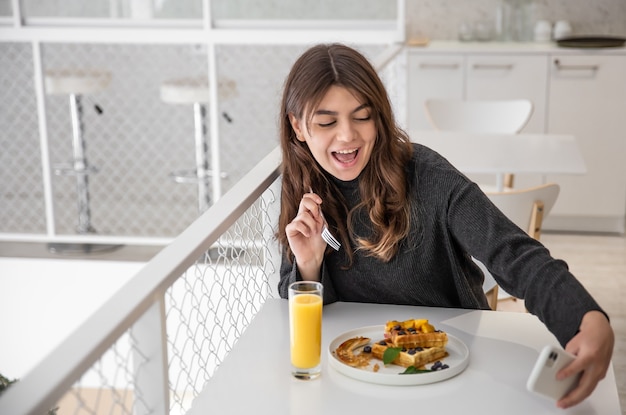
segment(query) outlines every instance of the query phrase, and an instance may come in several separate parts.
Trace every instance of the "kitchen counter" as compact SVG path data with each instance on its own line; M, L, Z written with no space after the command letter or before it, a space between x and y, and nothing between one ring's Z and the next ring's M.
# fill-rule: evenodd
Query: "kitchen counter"
M626 55L626 47L590 48L578 48L560 47L554 42L499 42L495 41L483 42L468 42L452 41L432 40L425 46L413 46L408 43L407 48L409 52L413 51L439 53L504 53L525 54L548 53L571 54L595 54L593 53Z

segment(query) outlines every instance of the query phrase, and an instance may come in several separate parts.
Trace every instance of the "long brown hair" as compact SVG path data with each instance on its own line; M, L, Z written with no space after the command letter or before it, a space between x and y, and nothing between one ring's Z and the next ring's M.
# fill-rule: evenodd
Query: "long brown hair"
M408 233L410 208L407 195L406 166L412 154L412 146L406 134L396 124L386 90L375 70L364 56L352 48L339 44L314 46L306 51L294 64L285 82L280 113L280 136L282 151L282 179L281 208L277 238L288 251L291 260L292 256L284 229L297 214L299 204L304 194L312 189L322 197L324 214L333 233L339 236L343 249L350 246L350 238L353 234L351 220L353 214L361 208L365 209L372 223L372 234L365 238L356 238L357 248L384 261L389 261L398 251L399 243ZM298 140L290 122L289 114L293 114L298 120L307 115L307 125L313 113L330 87L334 85L344 87L370 106L377 131L377 138L369 161L359 178L359 187L361 203L349 212L335 184L316 161L306 143ZM348 261L352 262L352 252L347 248Z

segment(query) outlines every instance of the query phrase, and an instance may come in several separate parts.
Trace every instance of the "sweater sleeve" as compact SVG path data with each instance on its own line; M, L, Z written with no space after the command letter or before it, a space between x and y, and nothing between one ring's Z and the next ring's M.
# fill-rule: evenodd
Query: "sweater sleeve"
M493 205L486 195L473 183L469 183L451 197L448 221L451 231L469 254L484 263L502 288L516 297L524 299L527 309L538 317L556 337L563 346L577 333L583 316L589 311L596 310L605 313L583 286L570 272L567 265L564 261L553 258L545 247L513 223Z
M289 261L284 250L283 249L280 272L280 279L278 285L278 291L281 298L288 299L288 290L291 283L302 280L296 262ZM327 262L324 260L321 267L321 277L320 281L323 287L323 292L324 304L329 304L338 301L338 299L327 268Z

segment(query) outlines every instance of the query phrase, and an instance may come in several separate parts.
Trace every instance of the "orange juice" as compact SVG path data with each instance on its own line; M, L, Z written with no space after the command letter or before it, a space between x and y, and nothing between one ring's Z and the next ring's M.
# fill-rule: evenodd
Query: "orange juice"
M290 315L290 323L291 327L290 334L291 359L293 367L305 369L315 367L320 364L321 344L322 308L323 301L319 295L311 294L298 294L289 299Z

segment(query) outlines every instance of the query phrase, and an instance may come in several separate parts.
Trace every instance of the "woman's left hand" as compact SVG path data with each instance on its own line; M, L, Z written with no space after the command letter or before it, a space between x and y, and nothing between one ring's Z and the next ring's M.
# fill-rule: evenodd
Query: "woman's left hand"
M589 311L583 317L579 331L567 344L565 350L575 355L576 359L557 374L557 379L563 379L581 372L581 376L577 387L556 403L559 408L568 408L581 402L593 392L599 381L605 377L610 364L614 346L614 334L609 322L605 315L599 311Z

